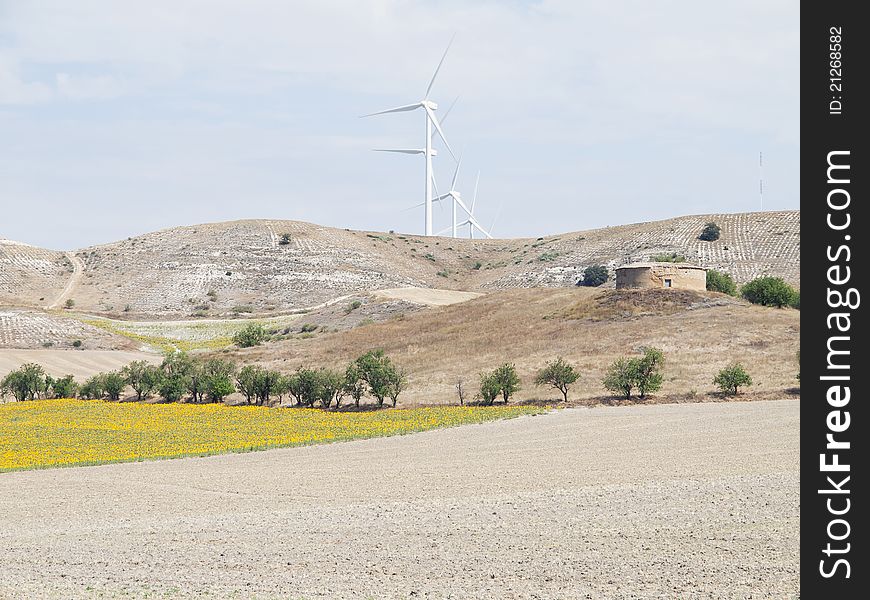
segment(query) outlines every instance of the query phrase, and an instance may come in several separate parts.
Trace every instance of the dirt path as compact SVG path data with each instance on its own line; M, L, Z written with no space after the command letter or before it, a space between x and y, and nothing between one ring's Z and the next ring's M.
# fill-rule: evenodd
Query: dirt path
M434 598L796 598L798 593L799 487L799 404L796 400L756 403L669 405L564 410L546 415L398 437L219 457L0 474L0 598L178 597L261 598Z
M400 300L428 306L444 306L464 302L482 296L482 293L440 289L408 287L398 288L384 289L373 292L374 296L390 299Z
M55 299L53 303L45 307L47 309L53 309L60 308L71 296L81 279L84 268L84 263L80 258L69 252L63 253L72 264L74 269L64 289Z

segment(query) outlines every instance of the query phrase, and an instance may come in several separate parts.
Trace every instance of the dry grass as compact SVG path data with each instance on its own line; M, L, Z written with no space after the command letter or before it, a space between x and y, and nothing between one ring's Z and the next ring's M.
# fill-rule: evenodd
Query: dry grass
M263 347L230 352L243 362L261 362L288 372L300 365L343 365L370 348L382 348L411 374L411 381L402 403L456 403L455 384L461 377L469 389L476 388L478 374L503 362L514 362L525 385L516 400L555 399L559 393L530 385L536 370L559 354L579 367L583 377L571 394L579 400L608 396L600 381L608 364L620 356L636 353L644 346L655 346L664 350L667 360L662 394L674 398L703 396L715 390L711 382L717 371L733 360L743 362L756 382L751 397L783 394L795 386L798 367L795 356L801 335L798 310L763 308L713 293L673 294L673 290L628 292L571 288L505 290L457 305L441 307L340 333L268 344Z

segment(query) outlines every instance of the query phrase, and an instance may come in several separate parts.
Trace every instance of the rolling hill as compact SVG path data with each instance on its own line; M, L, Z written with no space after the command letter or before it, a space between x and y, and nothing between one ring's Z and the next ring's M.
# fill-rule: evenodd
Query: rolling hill
M334 229L296 221L252 220L177 227L71 252L52 251L0 240L0 305L51 308L71 298L79 311L141 318L278 314L311 309L353 294L404 286L475 291L537 287L573 287L586 265L605 264L611 268L665 253L685 256L687 260L731 273L739 284L761 275L777 275L799 287L800 211L754 213L701 215L536 238L500 240L469 240ZM696 239L706 221L714 221L722 227L722 237L714 243ZM289 234L289 243L282 243L282 235Z

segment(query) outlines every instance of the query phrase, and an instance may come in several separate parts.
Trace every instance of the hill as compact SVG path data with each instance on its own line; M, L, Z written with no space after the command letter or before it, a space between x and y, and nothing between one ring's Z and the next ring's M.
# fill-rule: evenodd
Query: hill
M783 397L783 391L795 387L798 368L796 354L800 338L800 314L798 310L760 307L719 293L670 290L608 290L572 287L565 289L526 289L504 290L460 303L397 315L383 322L363 325L349 330L321 332L268 343L261 347L220 353L244 363L257 362L289 373L299 366L327 365L340 368L370 348L381 348L409 373L410 381L403 404L457 402L455 386L460 378L473 395L477 387L478 374L506 362L514 363L525 384L517 399L556 398L557 392L532 386L535 371L559 354L578 366L583 378L575 387L575 398L592 398L608 394L600 383L607 365L617 358L639 352L645 345L661 348L666 354L664 394L697 401L715 389L711 382L717 372L732 361L743 362L757 383L749 397Z
M731 273L739 283L766 274L781 276L799 287L800 215L799 211L700 215L532 239L474 240L341 230L294 221L252 220L178 227L68 253L51 251L9 242L0 244L0 304L37 307L56 307L70 297L78 309L92 313L147 316L223 316L235 314L276 314L310 309L355 293L406 286L474 291L536 287L572 287L586 266L604 263L611 268L664 253L684 255L687 260ZM716 221L722 228L722 237L714 243L696 239L706 221ZM285 233L290 243L281 244Z

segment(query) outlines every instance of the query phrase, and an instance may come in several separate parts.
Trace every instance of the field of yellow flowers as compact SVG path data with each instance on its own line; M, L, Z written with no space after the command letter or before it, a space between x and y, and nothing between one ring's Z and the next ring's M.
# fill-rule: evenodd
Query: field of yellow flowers
M524 406L476 407L441 407L388 410L356 413L328 412L316 409L282 409L248 406L173 404L119 403L94 400L59 399L0 404L0 471L118 462L235 452L401 434L469 423L474 423L543 412L540 408Z

